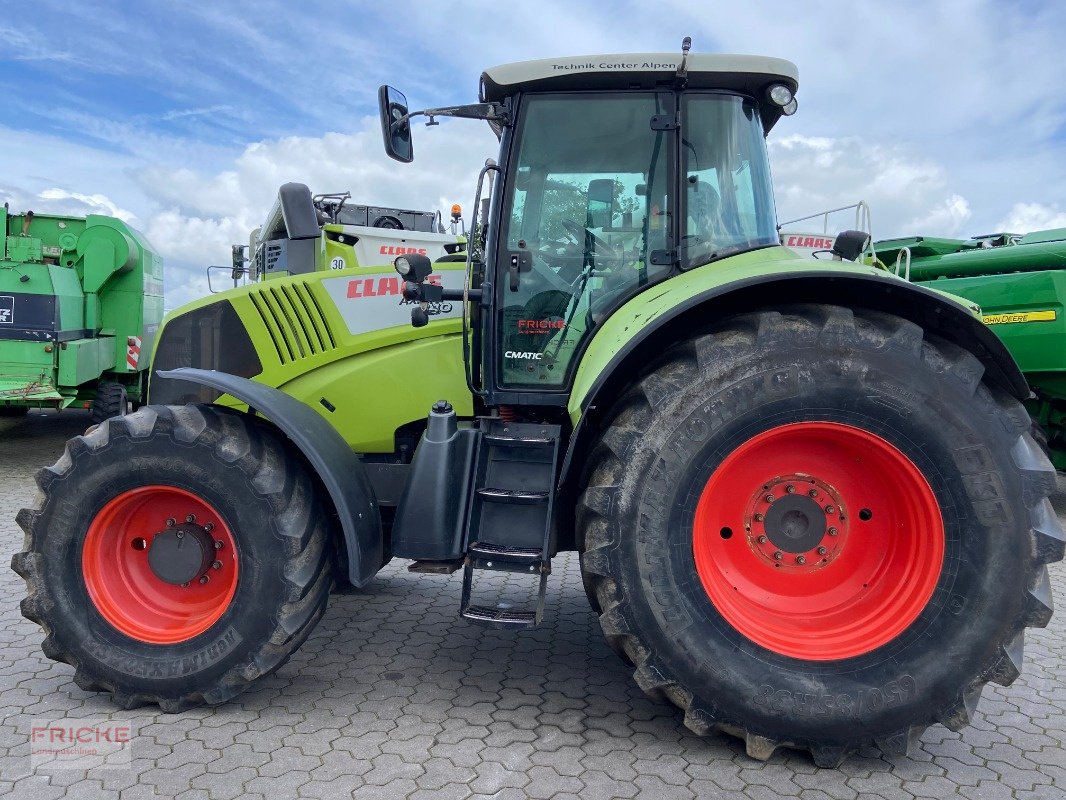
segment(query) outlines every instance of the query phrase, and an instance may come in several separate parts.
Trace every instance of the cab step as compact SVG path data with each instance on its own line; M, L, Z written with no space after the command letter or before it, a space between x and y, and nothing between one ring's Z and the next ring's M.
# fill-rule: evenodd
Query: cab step
M495 628L518 628L535 626L542 621L551 557L554 553L551 520L560 436L560 426L506 422L496 419L483 419L474 472L474 484L468 516L463 588L460 615L475 623ZM475 571L494 571L526 574L538 577L536 605L533 611L474 605L471 600Z

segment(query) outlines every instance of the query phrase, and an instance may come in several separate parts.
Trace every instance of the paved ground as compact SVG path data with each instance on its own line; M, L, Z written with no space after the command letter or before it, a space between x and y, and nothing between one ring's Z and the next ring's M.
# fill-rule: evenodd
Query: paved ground
M0 421L0 538L4 567L0 571L0 794L20 798L342 798L536 798L578 796L585 800L602 798L799 797L808 800L832 798L1065 798L1066 786L1066 612L1028 638L1025 674L1012 688L988 687L974 725L959 735L932 727L913 758L889 762L869 753L850 759L839 771L817 770L805 755L781 751L767 764L751 761L732 737L696 738L685 729L673 707L647 700L605 644L582 593L575 559L557 559L545 627L525 633L487 631L456 619L460 577L414 577L397 564L386 569L366 592L334 597L324 621L299 653L279 673L224 707L169 716L147 708L125 713L73 685L71 667L47 661L39 652L40 631L17 612L24 583L5 567L23 540L13 521L16 510L33 499L33 470L57 457L64 439L87 426L83 414ZM94 772L32 771L27 753L29 718L62 716L131 719L135 730L132 768ZM1066 611L1066 571L1058 564L1052 574L1058 607Z

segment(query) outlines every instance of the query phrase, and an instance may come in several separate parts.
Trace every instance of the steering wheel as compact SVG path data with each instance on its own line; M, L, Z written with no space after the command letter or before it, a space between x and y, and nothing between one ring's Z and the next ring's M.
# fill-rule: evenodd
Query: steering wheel
M610 244L587 228L576 223L568 219L564 219L559 222L574 239L583 246L588 238L595 246L597 255L612 258L620 257L618 251Z

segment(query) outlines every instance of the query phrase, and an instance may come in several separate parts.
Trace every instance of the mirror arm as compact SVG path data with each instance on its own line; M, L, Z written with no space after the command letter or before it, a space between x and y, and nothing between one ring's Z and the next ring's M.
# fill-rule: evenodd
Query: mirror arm
M480 103L466 105L432 108L417 111L409 112L392 123L392 130L396 130L401 126L408 123L412 118L419 116L425 116L429 118L428 124L434 124L434 117L441 116L472 119L481 119L503 125L509 124L509 116L504 106L499 103Z

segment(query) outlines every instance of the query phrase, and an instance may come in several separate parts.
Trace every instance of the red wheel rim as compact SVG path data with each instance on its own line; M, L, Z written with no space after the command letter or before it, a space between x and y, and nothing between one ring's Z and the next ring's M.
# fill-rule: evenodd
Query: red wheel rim
M82 551L82 570L89 597L104 619L123 634L140 641L155 644L173 644L189 640L209 629L225 613L236 591L238 576L237 549L232 532L215 509L195 494L172 486L151 485L123 492L107 503L90 523ZM198 558L202 556L204 565L183 585L167 582L154 569L148 560L153 547L163 547L180 535L185 547L194 548Z
M945 552L944 523L934 493L917 466L897 448L877 435L853 426L827 422L804 422L778 426L754 437L729 454L708 480L694 513L693 544L696 570L708 597L725 620L748 639L777 654L807 660L833 660L859 656L886 644L906 630L926 607L939 579Z

